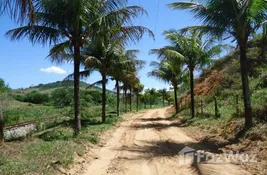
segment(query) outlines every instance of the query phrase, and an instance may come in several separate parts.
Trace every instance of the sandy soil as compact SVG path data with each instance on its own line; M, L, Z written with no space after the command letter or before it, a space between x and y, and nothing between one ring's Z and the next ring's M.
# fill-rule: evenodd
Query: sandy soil
M187 146L197 149L206 150L210 152L217 152L217 150L210 150L192 138L188 137L182 129L178 127L178 123L168 120L167 112L168 108L151 110L126 117L124 122L118 127L104 146L98 150L97 157L89 164L84 167L83 171L78 174L84 175L162 175L215 175L249 175L249 173L243 170L239 166L229 163L206 163L208 162L196 163L190 156L184 159L189 162L185 164L181 164L181 156L179 156L179 152Z

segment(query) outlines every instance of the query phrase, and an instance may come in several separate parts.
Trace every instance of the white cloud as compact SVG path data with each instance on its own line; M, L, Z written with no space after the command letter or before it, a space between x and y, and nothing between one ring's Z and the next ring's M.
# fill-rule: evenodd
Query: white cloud
M44 72L49 73L60 74L64 74L68 73L64 70L58 67L52 66L51 67L45 68L41 68L41 71Z

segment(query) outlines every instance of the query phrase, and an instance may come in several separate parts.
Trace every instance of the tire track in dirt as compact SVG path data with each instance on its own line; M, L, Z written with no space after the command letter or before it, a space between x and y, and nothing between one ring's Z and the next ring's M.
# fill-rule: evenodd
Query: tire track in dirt
M121 123L120 127L114 132L113 137L109 140L105 146L100 149L98 159L93 161L87 168L84 175L162 175L160 174L171 175L218 175L248 175L249 173L241 170L238 166L231 164L200 164L192 163L184 165L179 165L179 151L183 149L186 146L201 146L196 140L189 137L172 121L168 120L166 113L167 108L159 109L149 110L145 112L136 114L128 118L125 118L125 121Z

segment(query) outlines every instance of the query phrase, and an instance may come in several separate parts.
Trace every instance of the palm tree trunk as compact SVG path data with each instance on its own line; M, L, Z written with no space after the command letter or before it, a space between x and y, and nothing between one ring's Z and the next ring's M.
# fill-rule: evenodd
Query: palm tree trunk
M194 69L190 68L189 70L190 74L190 86L191 100L191 117L194 118L195 116L195 110L194 105L195 107L194 102Z
M0 143L3 143L4 141L4 122L0 113ZM1 112L1 111L0 110L0 112Z
M130 92L129 96L130 94L129 99L130 107L130 111L132 111L132 88L130 86Z
M80 110L80 88L79 90L80 82L80 51L80 47L75 46L74 49L74 101L75 119L75 125L74 130L76 134L79 134L81 129L81 125Z
M163 94L162 99L163 101L162 102L164 108L164 96Z
M102 123L105 123L106 121L106 74L104 73L102 73Z
M175 85L174 87L174 91L175 105L176 113L180 112L179 111L178 103L177 94L177 85Z
M137 93L136 96L136 109L138 112L139 108L139 93Z
M123 93L123 98L122 96L123 100L122 98L122 103L125 105L125 96L124 89L122 95ZM124 109L125 107L124 105Z
M251 105L250 92L248 76L248 62L246 53L247 49L247 44L243 43L245 44L240 44L240 65L242 81L243 94L243 98L245 111L245 125L246 129L247 129L251 128L253 123L252 122L252 110Z
M125 98L125 113L127 113L127 90L124 90Z
M120 114L120 91L119 82L117 79L116 81L117 95L117 116L121 115Z

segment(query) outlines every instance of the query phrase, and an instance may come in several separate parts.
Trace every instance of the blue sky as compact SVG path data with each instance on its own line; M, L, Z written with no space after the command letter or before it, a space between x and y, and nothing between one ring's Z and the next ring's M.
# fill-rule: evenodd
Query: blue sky
M70 64L65 64L59 65L50 62L49 58L46 58L49 51L49 47L44 47L40 45L32 45L26 38L20 41L11 42L4 34L9 30L19 26L5 16L1 16L0 18L2 26L0 28L0 46L1 50L0 57L1 62L0 69L0 78L2 78L8 83L11 88L15 88L28 87L32 85L37 85L41 83L45 83L63 80L68 74L73 72L73 66ZM155 41L147 36L145 36L137 45L129 45L127 49L139 49L141 52L138 58L145 60L147 63L146 67L138 74L143 84L148 88L158 88L169 87L169 85L158 81L152 78L147 77L147 73L151 70L149 63L154 60L157 60L156 56L148 54L150 49L163 47L164 45L168 44L162 35L162 31L174 28L179 29L187 26L196 24L189 13L184 11L173 11L167 7L167 3L175 2L175 0L129 0L129 5L142 5L148 12L150 16L144 16L134 21L134 25L142 25L148 28L154 32L156 39ZM101 79L98 73L94 73L86 81L90 84ZM107 85L109 89L113 89L115 84L111 82ZM159 9L158 6L158 1L159 3Z

